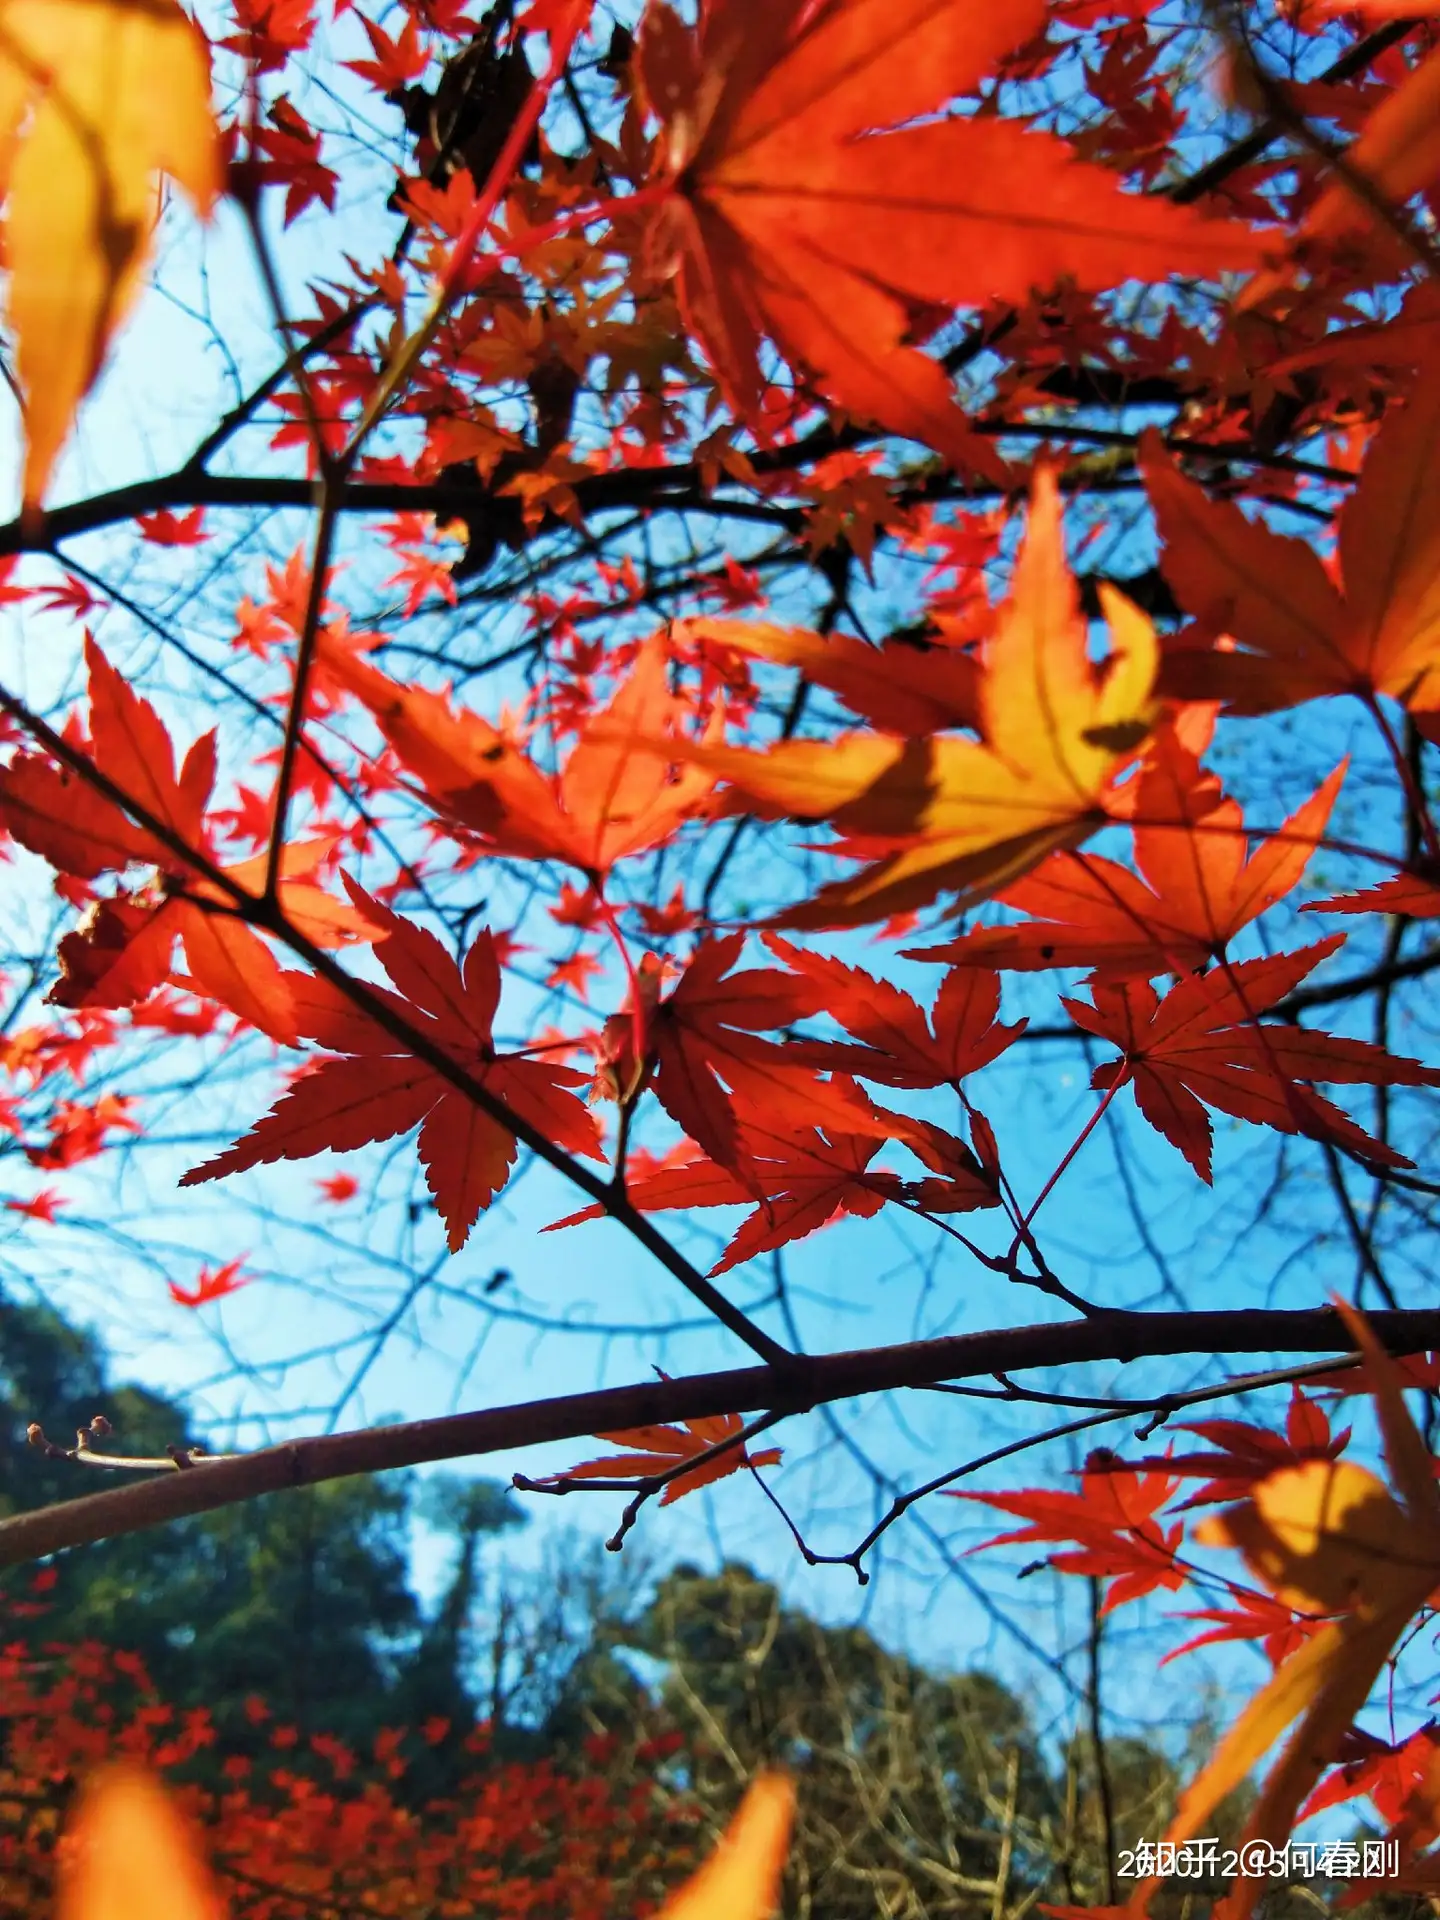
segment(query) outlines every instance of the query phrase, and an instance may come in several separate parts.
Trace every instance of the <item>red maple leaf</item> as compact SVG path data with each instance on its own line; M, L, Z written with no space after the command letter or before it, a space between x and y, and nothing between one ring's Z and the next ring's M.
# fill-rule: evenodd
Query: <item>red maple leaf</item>
M646 934L655 939L664 939L695 930L703 922L701 913L686 906L683 885L678 883L668 901L661 907L638 902L634 909Z
M363 15L359 15L360 22L370 42L374 58L343 62L345 67L370 83L379 93L397 92L421 76L429 63L429 54L420 44L418 20L412 16L406 19L398 38L392 39Z
M1182 1424L1178 1430L1194 1433L1219 1451L1199 1454L1166 1454L1163 1470L1182 1477L1202 1477L1207 1483L1187 1499L1177 1511L1221 1501L1233 1501L1249 1494L1259 1481L1284 1468L1298 1466L1309 1460L1334 1460L1347 1448L1351 1433L1349 1427L1333 1435L1325 1409L1294 1386L1283 1435L1250 1423L1223 1418Z
M136 517L136 524L146 541L164 547L188 547L200 544L211 538L204 530L205 511L202 505L183 515L166 508Z
M1187 1611L1175 1616L1186 1620L1213 1623L1208 1630L1198 1634L1165 1655L1159 1664L1166 1664L1184 1654L1206 1645L1260 1640L1272 1666L1277 1666L1295 1652L1321 1623L1319 1619L1308 1621L1271 1595L1242 1589L1236 1592L1234 1608L1212 1608Z
M5 1210L25 1216L33 1220L47 1224L55 1224L58 1209L69 1203L57 1189L46 1187L24 1200L11 1199L4 1203Z
M106 602L97 596L87 584L72 574L66 573L63 584L43 584L30 590L35 598L47 611L71 613L79 619L85 619L104 608Z
M644 1060L635 1061L636 1014L634 1007L607 1020L598 1041L598 1088L610 1096L631 1097L647 1080L666 1111L713 1160L734 1170L739 1163L735 1113L728 1093L742 1081L753 1098L793 1101L799 1092L822 1104L825 1096L817 1076L783 1043L761 1037L763 1029L783 1027L822 1008L824 987L775 968L730 972L743 950L745 934L737 933L701 942L672 992L660 997L666 969L656 955L646 955L639 970ZM817 1123L814 1109L798 1122L803 1128Z
M1111 1470L1105 1457L1093 1458L1082 1475L1082 1489L1078 1494L1035 1489L1006 1494L947 1489L948 1496L984 1503L1021 1518L1030 1524L982 1543L982 1549L1012 1543L1074 1541L1079 1548L1048 1556L1048 1563L1058 1570L1112 1580L1103 1605L1105 1612L1157 1589L1176 1591L1189 1576L1175 1563L1184 1525L1163 1529L1155 1516L1175 1492L1178 1482L1163 1471Z
M327 1048L241 1141L181 1178L184 1187L278 1160L305 1158L327 1149L348 1151L419 1129L417 1147L452 1253L462 1247L477 1217L506 1182L517 1152L514 1135L326 983L294 976L300 1031ZM478 933L461 968L433 934L394 914L349 882L353 898L377 925L376 956L398 992L370 989L529 1125L568 1151L601 1158L594 1118L570 1089L584 1084L585 1075L541 1059L496 1054L490 1033L501 990L501 973L488 930Z
M37 753L18 753L0 773L0 820L17 839L65 874L85 879L139 865L158 870L145 887L94 900L80 926L60 941L61 978L49 995L53 1003L74 1008L127 1007L146 998L167 979L176 938L183 940L193 985L282 1044L294 1044L297 1034L288 985L268 946L234 913L232 895L185 858L188 849L217 867L205 812L216 772L216 736L207 732L190 747L177 774L170 735L152 705L134 690L87 635L93 765L169 836L142 827L80 774ZM285 849L278 895L287 919L321 946L368 938L370 926L356 910L328 894L314 876L333 848L318 840ZM264 884L266 860L259 857L222 868L234 884L256 895Z
M202 1265L195 1285L188 1289L173 1281L167 1282L169 1295L177 1304L194 1309L230 1294L249 1284L251 1277L242 1272L243 1264L248 1255L240 1255L216 1268Z
M220 1009L215 1004L207 1001L192 1005L183 1003L176 994L162 989L148 1001L129 1009L128 1017L132 1028L150 1028L174 1035L202 1037L215 1031Z
M1391 1743L1356 1726L1349 1729L1340 1748L1339 1764L1315 1790L1297 1814L1297 1823L1321 1811L1364 1795L1388 1825L1394 1827L1412 1813L1422 1814L1409 1837L1412 1846L1427 1846L1437 1835L1440 1806L1435 1797L1436 1776L1440 1771L1440 1726L1430 1720L1403 1741Z
M556 962L546 977L547 987L566 987L582 1001L588 1001L590 985L594 979L605 974L604 962L582 948L572 954Z
M252 150L245 159L231 162L230 175L235 188L252 193L265 186L281 185L286 189L284 223L288 227L312 203L334 211L340 176L321 159L322 138L283 92L267 107L267 122L254 126ZM272 404L284 411L295 397L280 393Z
M825 1227L844 1213L867 1218L904 1191L898 1175L869 1167L884 1142L873 1134L826 1132L813 1128L803 1133L788 1132L778 1143L739 1136L736 1173L700 1155L664 1167L631 1183L627 1189L629 1203L645 1212L756 1203L710 1272L712 1277ZM604 1209L590 1207L553 1224L552 1231L599 1217Z
M1182 1152L1203 1180L1211 1181L1211 1128L1205 1104L1260 1125L1341 1145L1368 1162L1392 1167L1411 1164L1314 1090L1310 1082L1388 1085L1438 1085L1440 1071L1361 1041L1286 1025L1261 1025L1258 1016L1284 997L1344 940L1339 935L1306 949L1226 965L1179 982L1161 999L1145 981L1094 985L1094 1006L1066 998L1063 1003L1078 1027L1120 1047L1121 1057L1095 1067L1091 1086L1111 1092L1130 1083L1144 1117Z
M43 1170L62 1170L98 1156L110 1142L106 1135L116 1130L139 1134L141 1125L128 1114L134 1103L133 1097L106 1093L90 1104L67 1100L58 1103L47 1119L49 1138L45 1146L25 1148L25 1157L31 1165Z
M313 0L231 0L239 31L218 44L255 64L259 73L279 71L293 53L301 51L310 45L315 29Z
M447 556L434 550L429 544L436 531L431 516L406 511L378 529L390 545L401 564L383 583L386 587L405 586L404 612L408 616L414 614L431 593L436 593L451 606L456 604L458 589L452 568L459 553L458 546Z
M1417 868L1402 870L1369 889L1305 904L1301 910L1337 914L1355 914L1373 912L1413 918L1440 917L1440 879L1435 870L1436 863L1417 863Z
M626 1188L629 1203L646 1212L755 1203L710 1271L712 1277L828 1226L845 1214L867 1219L891 1201L909 1201L925 1212L949 1212L997 1206L997 1185L966 1145L934 1124L876 1107L852 1082L839 1077L810 1091L788 1088L779 1093L761 1083L759 1098L744 1094L732 1169L682 1147L642 1171L637 1164ZM934 1171L934 1177L911 1184L889 1169L872 1167L876 1154L889 1141L901 1142ZM593 1205L553 1224L547 1232L601 1217L603 1209ZM827 1100L835 1109L835 1118L823 1113ZM746 1085L746 1069L740 1067L736 1076Z
M804 1057L892 1086L922 1088L955 1083L993 1061L1023 1032L1026 1022L1008 1026L997 1023L1001 987L998 974L955 970L945 978L929 1016L911 997L892 984L839 961L796 946L769 933L764 942L780 958L823 994L822 1009L861 1043L859 1048L808 1043Z

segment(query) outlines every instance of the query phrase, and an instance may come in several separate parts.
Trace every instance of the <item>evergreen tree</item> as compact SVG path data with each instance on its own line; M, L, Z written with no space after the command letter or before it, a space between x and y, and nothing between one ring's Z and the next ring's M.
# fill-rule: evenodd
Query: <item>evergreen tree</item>
M466 1482L442 1513L460 1543L457 1569L433 1616L427 1617L409 1583L409 1530L413 1485L405 1476L360 1476L190 1518L155 1533L121 1537L60 1556L55 1581L28 1619L28 1576L7 1577L0 1591L22 1614L7 1622L7 1638L72 1643L91 1638L138 1653L163 1696L180 1707L208 1704L227 1752L268 1752L270 1724L257 1722L247 1702L263 1700L272 1720L364 1747L383 1726L412 1725L440 1715L464 1731L475 1719L476 1703L467 1678L467 1626L475 1591L480 1542L524 1518L509 1492L491 1481ZM38 1418L58 1440L103 1412L125 1452L152 1455L193 1438L181 1405L134 1385L110 1385L100 1344L50 1309L0 1298L0 1516L96 1490L92 1472L27 1443L27 1426Z

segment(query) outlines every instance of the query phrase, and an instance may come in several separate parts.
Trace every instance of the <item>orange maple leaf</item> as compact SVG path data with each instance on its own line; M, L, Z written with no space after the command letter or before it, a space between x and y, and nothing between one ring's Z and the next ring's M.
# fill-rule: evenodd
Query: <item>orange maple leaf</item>
M1412 263L1410 249L1386 230L1373 201L1352 189L1349 180L1364 180L1378 199L1398 209L1433 181L1440 168L1440 59L1433 52L1416 65L1370 115L1345 154L1347 179L1335 179L1317 198L1301 222L1292 245L1338 240L1370 228L1373 247L1407 269ZM1283 273L1263 274L1245 290L1244 305L1251 305L1284 281ZM1386 7L1367 6L1356 10L1386 18ZM1423 1L1414 9L1414 18L1435 11Z
M1161 689L1184 699L1224 699L1233 713L1260 714L1326 695L1352 693L1373 704L1376 694L1389 695L1421 714L1440 708L1440 493L1433 450L1440 441L1440 369L1430 368L1403 403L1387 415L1369 448L1359 483L1339 515L1338 586L1310 545L1247 518L1233 502L1215 501L1181 475L1152 429L1142 443L1142 464L1162 539L1161 567L1176 597L1201 625L1200 644L1167 651ZM1228 633L1240 650L1208 651L1209 640Z
M534 1484L544 1486L573 1479L610 1478L642 1478L673 1473L661 1493L660 1505L668 1504L741 1469L779 1464L783 1450L773 1447L752 1453L742 1446L732 1446L689 1470L674 1472L684 1461L692 1460L743 1431L744 1423L740 1416L732 1413L686 1419L681 1426L654 1424L632 1429L597 1433L596 1438L629 1449L625 1454L600 1457L542 1478Z
M57 1920L223 1920L225 1908L204 1866L193 1831L154 1777L131 1765L116 1765L98 1772L87 1781L68 1820L58 1864Z
M977 655L941 641L918 645L891 636L876 646L858 637L714 617L694 617L674 623L674 643L701 642L802 672L806 680L835 692L856 715L878 730L913 738L960 727L979 728L979 661Z
M208 58L203 38L175 0L3 0L0 10L0 141L7 158L4 252L10 272L8 313L17 338L17 366L25 394L27 453L23 494L27 510L36 507L76 409L98 373L106 346L139 292L158 207L153 176L163 169L207 216L222 190L220 143L210 107Z
M1111 1093L1130 1083L1145 1118L1183 1153L1202 1180L1211 1181L1211 1128L1205 1104L1281 1132L1335 1142L1371 1164L1394 1166L1411 1164L1305 1083L1440 1085L1440 1071L1365 1042L1288 1025L1260 1025L1258 1018L1344 942L1339 934L1306 949L1227 964L1207 974L1184 978L1161 999L1145 980L1093 985L1093 1005L1066 998L1063 1003L1078 1027L1121 1048L1121 1058L1097 1065L1090 1084Z
M1287 822L1248 856L1242 810L1168 726L1157 732L1148 752L1135 797L1134 853L1138 874L1103 856L1061 850L996 897L999 903L1033 916L1021 924L978 928L943 946L906 951L906 957L969 967L1020 970L1085 966L1102 979L1195 971L1223 955L1234 936L1298 884L1327 822L1346 769L1339 767Z
M453 1253L463 1245L475 1220L505 1183L516 1154L515 1136L324 981L291 974L299 1031L328 1048L241 1140L180 1179L186 1187L276 1160L305 1158L328 1149L347 1151L419 1128L417 1148ZM544 1060L495 1053L490 1033L501 990L501 972L489 931L479 932L461 968L433 934L394 914L347 881L360 909L375 922L377 957L398 992L371 988L408 1023L425 1033L517 1115L568 1151L601 1157L594 1118L570 1089L585 1084L585 1075Z
M91 758L96 769L169 833L178 847L143 827L78 773L37 753L19 753L0 772L0 819L16 839L64 873L86 879L139 864L159 870L146 888L94 901L80 927L60 940L61 977L48 998L66 1007L129 1007L153 993L167 978L177 937L183 941L194 987L284 1045L298 1039L287 978L261 937L234 914L230 892L186 861L179 848L191 849L243 889L257 895L264 882L264 856L225 866L213 856L205 811L216 774L216 738L213 730L192 743L177 774L171 737L152 705L134 691L87 634L85 646L90 696ZM328 895L312 876L331 847L323 840L285 849L277 895L289 921L319 945L330 947L370 938L371 927L357 909Z
M1397 1641L1440 1580L1440 1501L1429 1451L1409 1418L1392 1364L1359 1313L1336 1302L1373 1381L1385 1455L1396 1493L1362 1467L1343 1461L1313 1460L1261 1480L1249 1500L1209 1519L1196 1534L1203 1543L1239 1548L1249 1569L1281 1604L1314 1615L1335 1615L1286 1658L1220 1742L1199 1777L1184 1791L1165 1842L1180 1844L1200 1832L1218 1804L1237 1787L1285 1728L1299 1722L1263 1785L1238 1844L1259 1840L1281 1845L1291 1831L1303 1801L1340 1746ZM1263 1881L1241 1876L1227 1898L1233 1920L1246 1920ZM1157 1881L1138 1884L1128 1905L1132 1914L1142 1914Z
M1042 0L983 7L970 0L770 0L759 8L731 0L704 0L694 33L661 0L650 0L639 41L637 69L643 96L663 124L655 164L671 190L652 219L646 253L651 272L678 272L681 305L733 405L753 422L760 419L759 343L766 336L846 412L932 446L954 464L1004 484L1005 466L968 425L939 363L904 343L936 309L1000 299L1020 303L1065 275L1085 289L1179 273L1207 274L1258 264L1262 242L1247 226L1208 218L1163 198L1124 194L1116 176L1083 161L1058 137L980 114L909 125L975 88L1003 56L1042 28Z
M786 1854L793 1817L794 1790L787 1776L762 1772L751 1784L719 1845L693 1877L666 1902L656 1920L769 1920L778 1902L780 1877Z
M598 886L618 858L662 845L707 796L714 781L694 765L674 777L652 752L634 752L637 738L653 742L678 725L684 708L668 689L665 636L657 634L644 647L607 708L590 716L559 775L543 773L510 736L471 710L454 711L444 696L390 680L348 649L321 643L321 656L331 678L365 704L405 769L417 780L427 800L442 816L476 834L492 851L516 858L564 860Z
M1151 726L1156 640L1150 621L1121 594L1101 588L1114 651L1100 667L1091 662L1076 586L1065 559L1058 488L1052 470L1042 466L1036 472L1030 515L1014 574L1012 594L985 649L978 693L982 742L943 737L908 740L876 733L783 742L762 751L692 744L679 750L732 785L732 808L766 817L831 822L843 836L830 851L870 861L857 874L826 886L810 901L775 917L775 925L808 929L860 925L922 907L948 889L964 904L985 897L1057 848L1078 844L1117 813L1112 781L1143 744Z

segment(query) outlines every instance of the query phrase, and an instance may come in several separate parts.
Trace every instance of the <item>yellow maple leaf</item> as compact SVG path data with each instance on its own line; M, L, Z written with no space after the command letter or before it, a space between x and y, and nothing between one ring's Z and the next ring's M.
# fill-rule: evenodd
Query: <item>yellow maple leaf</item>
M27 510L35 510L77 407L95 379L107 345L139 290L156 213L154 177L163 171L185 190L201 214L209 214L222 188L222 160L210 102L208 57L203 39L174 0L0 0L0 169L9 191L4 236L10 275L9 314L25 401L27 452L23 495Z
M69 1825L59 1873L57 1920L222 1920L224 1909L187 1825L155 1779L135 1766L117 1765L98 1772L85 1787ZM656 1920L768 1920L774 1909L793 1816L794 1789L786 1776L770 1773L757 1776L715 1852L663 1908Z
M867 861L857 873L822 888L813 899L775 918L777 925L810 929L862 925L927 905L946 890L968 904L1012 881L1055 849L1075 846L1107 823L1112 779L1133 757L1151 730L1157 646L1153 625L1131 602L1109 588L1101 590L1113 651L1098 668L1088 657L1086 623L1065 557L1058 489L1053 471L1043 466L1036 473L1027 528L1015 569L1011 600L1000 610L976 686L980 740L859 733L828 740L785 741L763 751L695 745L670 747L731 783L733 811L832 824L843 837L831 850Z

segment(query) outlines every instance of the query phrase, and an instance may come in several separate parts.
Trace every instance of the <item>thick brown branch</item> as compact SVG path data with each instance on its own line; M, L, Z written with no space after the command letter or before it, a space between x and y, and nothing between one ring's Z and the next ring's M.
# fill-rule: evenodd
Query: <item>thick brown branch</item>
M311 509L317 505L317 483L297 477L266 475L217 475L186 468L49 509L34 525L17 520L0 525L0 560L26 552L49 552L68 540L162 510L181 512L200 507L239 510ZM685 510L768 522L795 530L798 509L778 502L728 499L709 494L697 465L681 463L672 466L614 470L578 478L572 489L584 517L607 512ZM488 496L472 479L413 483L353 480L335 491L336 513L376 515L412 511L483 522ZM790 446L754 454L751 464L760 475L799 472L832 452L873 442L877 436L826 428ZM983 501L1001 498L1000 489L977 482L961 484L948 474L938 474L903 497ZM1112 475L1077 474L1064 477L1061 491L1097 493L1134 490L1140 483L1132 471ZM503 495L493 502L495 530L500 538L520 525L516 502ZM1003 439L1010 423L976 421L975 431ZM1067 438L1064 422L1043 423L1058 443ZM1223 448L1225 458L1242 461L1248 456L1239 444ZM1277 466L1295 464L1256 455ZM1168 396L1178 402L1184 395L1177 389Z
M66 1548L141 1530L290 1487L457 1457L472 1457L643 1425L735 1412L802 1412L822 1403L982 1375L1097 1361L1124 1362L1175 1354L1348 1353L1351 1342L1337 1313L1324 1310L1102 1314L1089 1319L1014 1328L814 1357L782 1373L764 1366L658 1381L293 1442L0 1521L0 1566L18 1565ZM1369 1324L1392 1352L1407 1353L1440 1346L1440 1309L1374 1313Z

